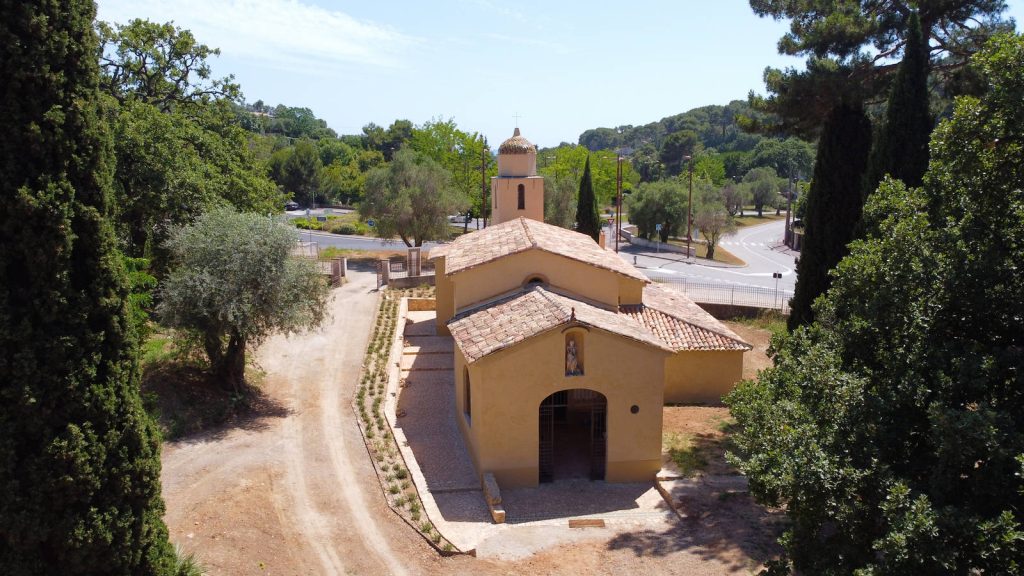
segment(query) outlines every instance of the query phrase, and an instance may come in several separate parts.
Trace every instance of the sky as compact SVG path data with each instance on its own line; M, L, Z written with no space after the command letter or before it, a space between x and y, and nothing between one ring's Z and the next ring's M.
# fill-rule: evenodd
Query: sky
M576 141L589 128L645 124L704 105L745 99L750 90L762 93L764 67L801 67L802 59L777 55L776 43L788 28L788 22L756 17L745 0L633 0L626 2L510 0L358 1L298 0L98 0L98 19L122 24L135 17L174 24L192 31L199 42L222 50L210 63L215 76L235 75L247 101L309 108L340 134L357 134L370 121L385 127L400 117L419 124L435 119L453 119L462 130L483 133L493 145L508 138L517 124L525 137L543 147ZM1008 15L1024 23L1024 0L1010 1Z

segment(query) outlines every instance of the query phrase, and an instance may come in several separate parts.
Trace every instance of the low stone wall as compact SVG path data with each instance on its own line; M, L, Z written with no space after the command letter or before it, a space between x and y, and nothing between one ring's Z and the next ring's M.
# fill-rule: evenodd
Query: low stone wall
M431 311L436 310L436 300L433 298L407 298L408 308L409 311Z
M436 281L435 275L431 274L432 275L413 276L401 278L391 278L387 280L387 285L391 288L396 289L413 288L424 285L434 286Z

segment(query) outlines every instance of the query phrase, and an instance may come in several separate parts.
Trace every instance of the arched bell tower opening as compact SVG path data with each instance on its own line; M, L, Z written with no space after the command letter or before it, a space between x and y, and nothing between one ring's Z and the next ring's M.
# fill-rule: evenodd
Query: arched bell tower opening
M501 144L498 151L498 175L491 180L491 190L493 221L496 224L524 217L540 221L544 220L544 198L543 177L537 175L536 164L536 147L521 135L517 127L513 136Z

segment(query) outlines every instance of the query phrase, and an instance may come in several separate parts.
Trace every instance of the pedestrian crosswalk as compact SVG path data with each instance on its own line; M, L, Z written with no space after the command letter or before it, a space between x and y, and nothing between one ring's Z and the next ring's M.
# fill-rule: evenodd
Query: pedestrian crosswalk
M727 246L732 246L757 247L770 247L774 245L773 243L757 242L731 241L720 241L718 245Z

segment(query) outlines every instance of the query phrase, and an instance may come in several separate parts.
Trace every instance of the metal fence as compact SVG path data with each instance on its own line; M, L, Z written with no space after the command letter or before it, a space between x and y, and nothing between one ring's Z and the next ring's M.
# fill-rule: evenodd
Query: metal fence
M789 302L793 295L793 291L753 286L696 281L685 277L675 278L664 278L658 277L654 281L668 284L684 293L695 302L702 303L746 306L769 309L779 310L784 313L790 313Z
M389 278L404 278L409 276L410 272L410 268L408 259L404 257L395 257L388 260L389 272ZM435 275L435 270L434 263L429 261L424 261L421 265L420 276Z

